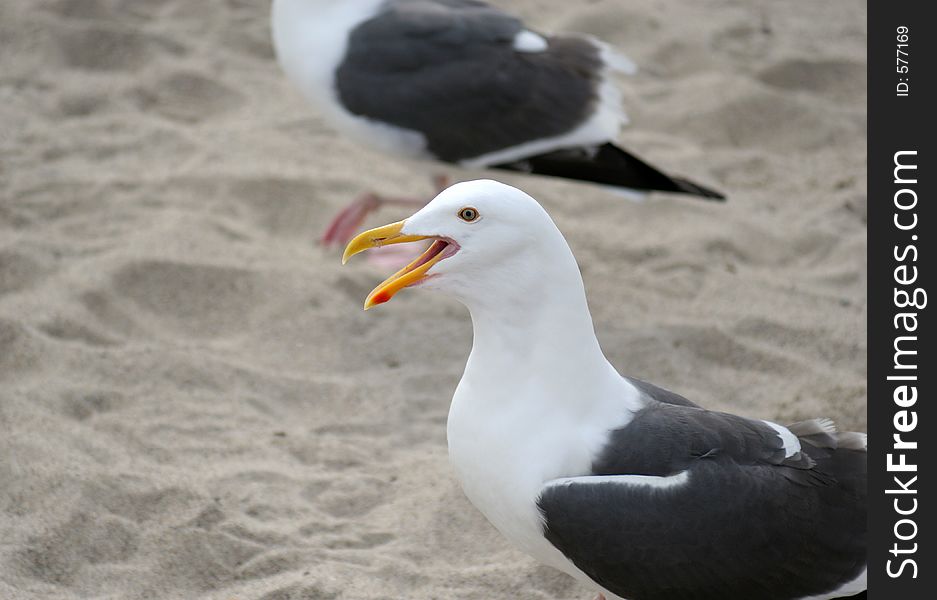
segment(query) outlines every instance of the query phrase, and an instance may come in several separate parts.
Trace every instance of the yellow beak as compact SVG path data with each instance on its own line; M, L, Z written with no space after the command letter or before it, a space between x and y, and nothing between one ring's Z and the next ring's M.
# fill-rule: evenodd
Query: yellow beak
M424 280L426 272L443 257L441 249L446 243L438 241L418 258L399 271L393 274L371 291L364 304L365 310L388 301L401 289L414 285ZM368 249L386 245L404 243L430 239L431 236L405 235L400 233L406 221L395 223L363 232L350 241L343 254L343 265L352 256Z

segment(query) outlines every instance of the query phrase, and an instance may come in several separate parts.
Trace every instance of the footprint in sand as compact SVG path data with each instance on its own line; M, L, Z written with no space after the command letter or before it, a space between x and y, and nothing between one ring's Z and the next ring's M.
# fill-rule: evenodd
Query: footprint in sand
M742 94L686 120L685 125L696 132L708 144L740 148L757 148L777 150L814 149L847 137L851 126L847 120L827 111L769 88Z
M109 515L101 516L77 511L66 523L43 535L38 536L21 551L18 558L27 573L34 578L49 583L68 585L85 565L126 562L138 551L139 537L132 524L121 518Z
M338 481L325 492L317 498L315 503L326 513L336 518L357 518L365 515L381 505L391 500L387 493L388 483L377 479L366 477L356 477Z
M25 371L31 371L38 367L43 356L43 350L41 342L33 332L24 325L18 322L0 318L0 380L21 374Z
M62 412L68 416L78 421L84 421L96 415L114 410L124 403L124 397L120 392L103 390L71 390L63 394L61 402Z
M188 264L170 261L145 260L130 263L119 270L113 279L113 292L128 299L140 309L159 318L179 333L197 336L215 336L242 331L252 312L263 303L269 291L258 273L244 269L203 264Z
M315 585L297 583L278 588L263 595L257 600L333 600L339 597L338 593L332 592Z
M265 23L260 27L245 27L241 29L227 31L222 34L221 43L227 48L247 57L271 62L275 60L275 54L273 46L270 40L269 32Z
M165 530L162 536L151 541L161 550L156 573L161 580L175 582L173 586L202 592L221 588L237 580L239 567L261 553L265 547L222 533L193 528Z
M747 341L735 338L715 327L688 325L666 327L667 335L674 341L677 351L685 351L693 355L695 361L715 366L747 371L785 375L797 373L803 366L776 352L762 349Z
M64 317L59 316L39 326L39 329L51 337L61 341L82 344L93 347L108 347L118 345L119 341L102 332L98 332L86 325Z
M107 5L104 0L60 0L46 9L50 12L71 19L84 19L103 20L113 17L113 11Z
M59 100L58 107L59 114L66 118L79 118L89 116L96 113L106 112L111 106L108 97L95 93L81 92L66 94Z
M63 30L57 38L62 59L65 65L72 68L91 71L137 71L157 56L164 53L179 55L183 53L183 48L170 40L132 30L114 29L98 26L88 26Z
M748 61L754 58L763 58L769 54L774 43L771 27L766 20L760 23L742 22L728 27L716 33L712 39L712 45L714 50L728 55L735 58Z
M739 321L731 328L738 338L749 338L759 343L797 350L812 355L817 365L827 364L831 365L854 362L862 356L862 349L858 343L844 343L815 329L804 327L797 327L785 321L759 317L749 317Z
M115 3L104 0L60 0L47 9L51 12L70 19L109 20L122 19L126 17L139 18L155 17L162 11L164 6L172 0L119 0Z
M298 570L308 568L312 561L306 552L295 550L275 550L258 555L243 565L238 569L237 576L238 580L263 579Z
M357 549L364 550L374 548L385 545L396 539L396 535L388 532L367 532L353 538L349 538L333 540L325 543L326 547L333 549Z
M311 242L319 235L331 216L331 207L322 199L329 192L323 188L322 183L309 180L280 178L252 178L235 181L231 191L232 195L242 200L252 214L254 221L264 230L275 236L303 237Z
M28 288L40 279L43 269L39 262L24 254L11 250L0 250L0 296Z
M244 98L239 92L224 84L193 71L179 71L140 88L131 94L133 98L142 111L153 112L171 120L192 123L199 122L225 113L235 109L244 103Z
M866 67L857 61L842 59L811 60L803 59L790 59L771 66L760 73L758 77L763 83L779 89L803 91L826 97L837 102L853 101L859 103L864 102L866 86Z

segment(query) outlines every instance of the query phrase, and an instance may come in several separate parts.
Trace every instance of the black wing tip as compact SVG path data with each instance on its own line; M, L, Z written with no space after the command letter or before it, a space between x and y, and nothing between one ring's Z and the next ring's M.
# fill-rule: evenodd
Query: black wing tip
M723 193L701 185L684 178L670 176L613 143L605 143L594 147L581 147L558 150L507 163L491 166L494 168L596 183L613 187L648 192L655 191L691 195L707 201L725 202L726 197Z
M682 193L696 196L704 200L719 202L725 202L727 199L726 195L721 192L705 187L683 178L679 177L670 177L679 189L679 193Z

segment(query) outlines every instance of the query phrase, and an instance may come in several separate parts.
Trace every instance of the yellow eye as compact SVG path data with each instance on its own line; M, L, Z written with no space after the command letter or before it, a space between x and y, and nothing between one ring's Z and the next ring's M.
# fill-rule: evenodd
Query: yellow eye
M478 219L479 215L477 209L470 207L465 207L460 210L458 214L459 218L467 222L472 222Z

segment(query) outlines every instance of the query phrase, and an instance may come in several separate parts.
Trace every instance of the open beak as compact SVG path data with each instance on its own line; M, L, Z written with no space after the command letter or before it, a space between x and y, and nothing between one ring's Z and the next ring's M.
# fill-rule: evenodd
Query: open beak
M452 255L459 248L453 242L437 238L433 244L418 258L388 278L371 291L364 304L365 310L388 301L401 289L418 284L427 278L426 273L439 261ZM343 254L343 265L352 256L368 249L388 245L432 239L432 236L406 235L400 233L406 221L402 221L363 232L349 242Z

